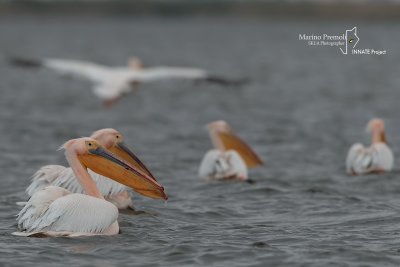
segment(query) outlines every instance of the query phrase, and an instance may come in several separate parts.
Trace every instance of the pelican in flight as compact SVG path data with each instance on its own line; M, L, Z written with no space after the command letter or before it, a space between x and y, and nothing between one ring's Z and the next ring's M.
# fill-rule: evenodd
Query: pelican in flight
M73 193L84 193L83 189L78 182L72 169L58 165L47 165L40 168L32 177L32 182L25 192L31 197L36 192L50 185L61 187ZM90 137L92 138L107 149L130 164L134 166L153 179L156 180L154 176L140 160L124 143L124 136L115 129L107 128L94 132ZM108 178L89 170L89 173L96 184L100 192L105 199L111 202L120 209L134 209L132 200L129 192L129 188Z
M116 67L111 67L83 61L58 59L51 58L40 60L35 60L19 58L15 58L11 61L14 65L26 67L44 67L53 70L62 74L75 76L89 80L94 83L93 93L101 99L106 106L112 106L123 95L128 93L138 85L142 83L172 79L188 79L198 81L204 81L218 84L226 86L242 85L246 80L230 80L217 76L211 74L207 71L202 69L185 67L172 67L164 66L143 68L139 59L135 58L129 59L128 66Z
M355 175L360 174L374 173L387 172L392 170L394 161L394 157L392 152L387 143L384 128L384 120L375 118L370 121L369 122L366 129L372 136L372 143L369 147L365 147L359 143L352 145L348 153L346 161L346 169L347 173Z
M214 149L208 151L203 158L199 168L199 177L214 180L237 180L244 181L248 180L247 168L251 168L264 164L260 158L245 142L235 135L229 125L224 121L219 120L211 123L207 125Z
M17 219L18 227L21 231L13 234L23 236L30 236L38 234L43 234L47 236L71 236L94 235L114 235L119 233L118 216L118 210L116 206L105 200L103 196L87 169L114 180L131 188L145 196L157 199L167 199L164 188L153 179L134 166L129 164L109 151L92 138L85 137L77 139L73 139L65 143L62 147L65 151L65 156L85 194L73 193L61 187L49 186L35 193L20 212Z

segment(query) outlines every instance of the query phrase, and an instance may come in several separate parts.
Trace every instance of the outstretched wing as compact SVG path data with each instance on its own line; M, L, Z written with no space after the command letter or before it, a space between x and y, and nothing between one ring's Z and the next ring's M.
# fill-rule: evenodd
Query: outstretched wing
M196 68L174 67L153 67L139 70L131 73L131 81L136 81L141 82L162 80L173 79L186 79L198 81L202 81L210 83L214 83L223 86L239 86L243 85L248 82L248 79L231 79L217 75L213 75L209 73L205 70Z
M10 60L11 64L21 67L31 68L45 67L56 71L62 74L76 76L82 78L88 79L94 82L101 82L110 75L110 69L104 66L89 62L73 60L53 59L52 58L48 59L39 60L26 58L13 58Z
M118 219L118 209L112 204L104 200L81 194L73 194L59 187L50 186L34 194L30 200L18 215L17 219L20 230L27 232L58 232L81 233L88 233L93 234L104 233Z
M85 78L90 80L94 82L103 82L104 78L108 76L110 71L107 67L92 63L83 61L68 60L56 59L44 59L43 62L43 66L57 71L62 74L76 76L76 77Z
M147 82L145 81L153 81L169 79L196 79L207 78L207 72L201 69L190 68L168 67L152 67L136 71L131 73L131 79L134 80Z

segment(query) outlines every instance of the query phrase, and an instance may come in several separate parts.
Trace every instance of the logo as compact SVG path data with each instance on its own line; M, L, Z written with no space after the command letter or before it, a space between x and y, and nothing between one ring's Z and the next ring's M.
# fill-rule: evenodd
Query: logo
M337 46L340 50L343 55L383 55L387 54L387 50L368 48L356 48L360 40L357 31L357 27L353 27L353 28L349 30L345 30L345 33L341 34L317 34L299 34L299 41L307 41L307 45L312 46L323 46L332 47Z
M351 46L352 49L354 49L358 43L359 41L359 39L357 35L357 27L354 27L354 28L350 30L346 30L345 37L346 42L345 43L345 50L344 50L340 47L339 47L342 53L346 55L348 54L348 46Z

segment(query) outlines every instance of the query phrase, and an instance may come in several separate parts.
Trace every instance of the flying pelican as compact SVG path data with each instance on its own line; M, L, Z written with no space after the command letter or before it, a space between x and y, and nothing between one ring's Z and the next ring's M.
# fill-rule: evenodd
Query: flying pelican
M100 145L96 140L86 137L73 139L65 143L62 147L65 151L65 156L85 194L72 193L62 187L49 186L35 193L17 216L18 228L23 232L16 232L15 235L30 236L40 233L49 236L113 235L119 234L118 217L118 208L111 203L106 201L88 172L87 168L99 174L110 178L135 190L145 196L158 199L167 199L163 187L150 177L134 166L127 163Z
M89 62L73 60L68 60L51 58L40 60L36 60L15 58L10 61L15 65L26 67L43 67L54 70L62 74L75 76L90 80L95 84L93 90L95 95L102 99L105 106L112 106L123 95L129 92L139 84L149 82L172 79L188 79L198 81L204 81L227 86L244 84L245 80L230 80L217 76L211 74L205 70L196 68L180 67L172 67L164 66L143 68L142 64L138 58L131 58L126 67L109 67Z
M365 147L359 143L352 145L348 153L346 161L346 169L347 173L355 175L360 174L373 173L377 173L384 172L392 170L393 166L394 158L393 154L391 150L388 146L385 134L384 127L384 121L381 119L371 119L368 124L366 130L372 134L372 143L369 147Z
M214 146L214 149L208 151L203 158L199 168L199 177L214 180L226 180L230 179L244 181L248 180L247 168L252 168L263 164L262 160L259 157L245 142L235 135L229 125L224 121L220 120L211 123L207 125L212 142Z
M32 177L32 182L25 192L31 197L36 192L50 185L61 187L73 193L84 193L83 189L76 179L72 168L68 168L58 165L47 165L40 168ZM92 133L91 137L107 149L127 162L139 169L144 173L156 180L153 174L148 169L124 143L124 137L121 133L114 129L109 128L105 128ZM134 209L129 189L125 186L89 170L89 173L105 199L111 202L120 209Z

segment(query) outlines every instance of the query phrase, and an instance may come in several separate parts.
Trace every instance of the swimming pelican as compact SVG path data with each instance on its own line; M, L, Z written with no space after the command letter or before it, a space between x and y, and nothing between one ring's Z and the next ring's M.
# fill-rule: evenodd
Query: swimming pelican
M16 232L15 235L30 236L40 233L50 236L112 235L119 233L118 219L118 208L111 203L106 201L87 170L88 169L114 180L131 188L145 196L157 199L167 199L163 187L150 177L134 166L127 163L103 147L96 140L86 137L73 139L64 144L65 156L85 194L72 193L62 187L49 186L35 193L17 216L18 228L23 232Z
M366 130L372 134L372 143L369 147L365 147L359 143L352 145L348 153L346 161L346 169L347 173L355 175L359 174L374 173L384 172L392 170L393 166L394 158L393 154L391 150L388 146L385 134L384 127L384 121L381 119L372 119L368 124Z
M217 76L211 74L207 71L202 69L183 67L153 67L143 68L142 64L139 59L135 58L130 59L127 67L109 67L89 62L72 60L56 59L51 58L40 60L33 60L27 59L15 58L11 62L15 65L27 67L43 67L54 70L62 74L71 75L90 80L95 84L93 90L95 95L102 99L105 105L110 106L116 102L124 94L130 92L133 88L142 83L172 79L186 79L209 82L227 86L232 85L239 85L244 83L244 80L230 80Z
M75 177L73 169L58 165L47 165L40 168L32 177L32 182L25 192L30 196L47 186L52 185L60 187L74 193L84 193L83 189L78 182ZM127 162L139 169L144 173L156 180L152 173L148 169L140 160L124 143L124 137L121 133L114 129L109 128L105 128L92 133L91 137L107 149ZM114 204L120 209L134 209L130 193L127 187L123 185L89 170L89 173L96 184L103 197Z
M230 179L244 181L248 180L247 168L252 168L263 164L262 160L259 157L245 142L235 135L229 125L224 121L219 120L208 124L208 128L211 139L214 146L214 149L208 151L203 158L199 168L199 177L214 180L226 180Z

